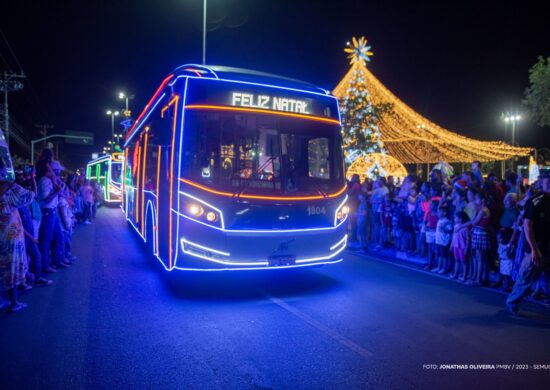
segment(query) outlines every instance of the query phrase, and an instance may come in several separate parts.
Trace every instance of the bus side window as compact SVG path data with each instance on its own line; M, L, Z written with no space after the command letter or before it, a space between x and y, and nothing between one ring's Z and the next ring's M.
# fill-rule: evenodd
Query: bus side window
M307 153L308 157L308 173L309 177L321 179L330 179L329 150L329 139L324 137L314 138L308 140L308 149Z
M156 123L152 122L148 124L148 129L146 135L147 142L143 144L144 151L143 149L145 167L143 189L150 191L154 191L156 186L156 180L158 160L158 141Z

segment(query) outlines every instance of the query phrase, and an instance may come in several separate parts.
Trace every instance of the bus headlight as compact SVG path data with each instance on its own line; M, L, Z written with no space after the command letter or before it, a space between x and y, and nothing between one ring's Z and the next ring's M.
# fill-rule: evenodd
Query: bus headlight
M204 210L203 209L200 205L194 204L190 204L188 210L190 214L196 217L199 217L204 214Z
M338 208L336 211L335 216L335 225L339 224L341 222L346 218L350 211L349 207L346 203L347 199L347 196L346 198Z
M221 228L224 228L223 220L223 216L220 210L199 198L189 194L180 191L180 213L188 218L204 224L210 225Z

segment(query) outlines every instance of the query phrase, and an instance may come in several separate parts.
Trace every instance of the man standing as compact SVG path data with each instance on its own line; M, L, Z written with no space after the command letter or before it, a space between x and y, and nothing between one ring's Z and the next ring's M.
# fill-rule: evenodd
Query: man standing
M527 294L529 290L539 279L543 271L548 264L550 253L550 210L550 173L545 173L539 176L541 183L541 192L535 195L525 203L524 218L523 227L527 245L521 265L516 283L506 302L507 310L513 315L518 315L518 305Z
M61 189L61 185L55 176L55 170L62 170L58 161L52 161L51 167L46 164L37 164L37 171L40 177L38 184L38 192L37 196L42 213L42 220L39 232L39 248L42 258L42 264L44 272L56 272L54 267L67 267L70 265L63 261L63 257L62 232L58 212L58 194ZM53 259L50 258L50 249L54 240L53 251Z

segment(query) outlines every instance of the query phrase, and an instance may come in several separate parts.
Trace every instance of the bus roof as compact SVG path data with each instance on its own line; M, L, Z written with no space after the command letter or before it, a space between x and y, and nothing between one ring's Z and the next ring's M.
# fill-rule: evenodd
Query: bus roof
M178 74L188 74L192 76L197 76L206 78L221 79L279 86L283 87L296 89L314 93L330 95L330 91L325 90L310 83L298 80L264 72L240 68L212 65L185 64L178 67L171 73Z
M336 97L326 90L309 83L294 79L268 73L246 69L213 65L184 64L176 68L166 77L147 104L130 129L125 138L125 146L141 125L142 118L154 108L153 104L162 91L170 81L182 77L190 77L200 79L220 80L255 84L294 90L318 95L336 100Z

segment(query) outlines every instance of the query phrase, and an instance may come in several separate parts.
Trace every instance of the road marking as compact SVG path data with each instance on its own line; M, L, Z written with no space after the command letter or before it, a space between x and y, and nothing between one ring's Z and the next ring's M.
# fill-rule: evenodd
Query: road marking
M342 335L306 314L300 310L288 304L281 299L273 296L263 290L260 291L271 300L270 301L287 311L299 318L323 333L327 336L336 341L345 347L361 356L362 357L367 359L375 356L371 352Z

